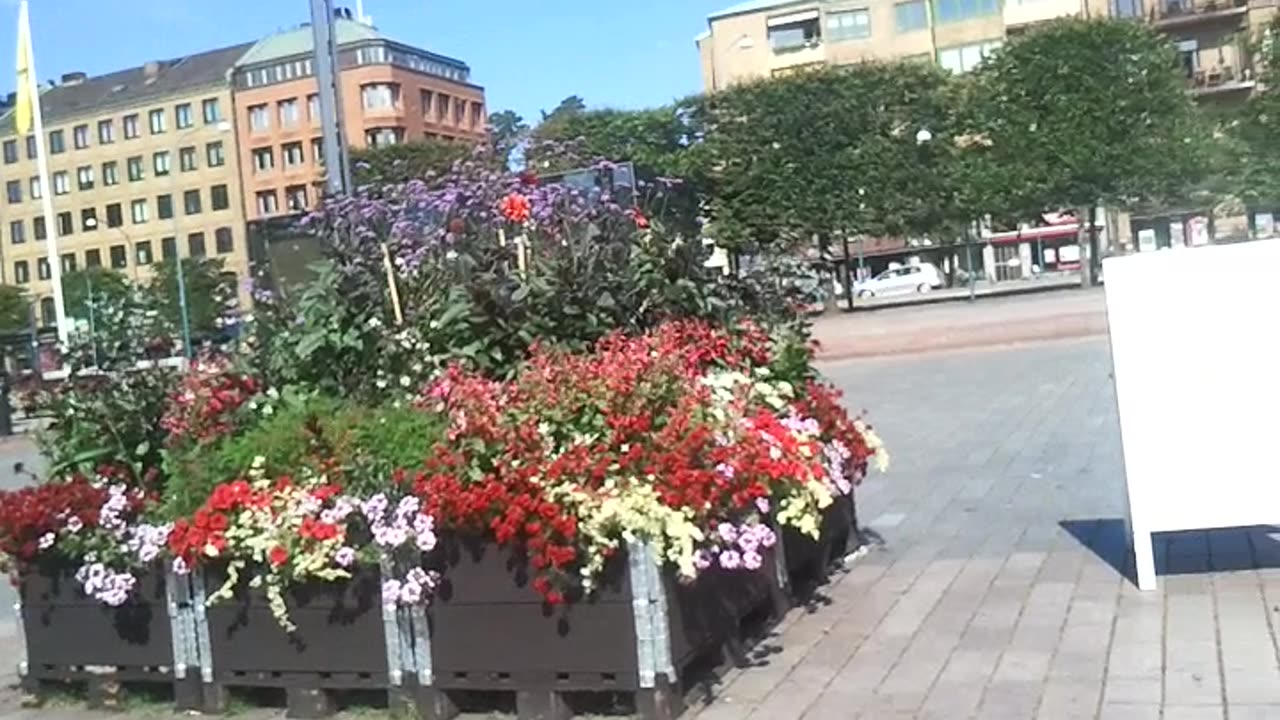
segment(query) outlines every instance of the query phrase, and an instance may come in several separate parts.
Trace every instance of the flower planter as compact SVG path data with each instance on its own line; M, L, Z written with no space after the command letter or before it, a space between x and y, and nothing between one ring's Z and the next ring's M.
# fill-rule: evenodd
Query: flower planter
M830 566L856 548L858 541L855 528L854 495L837 496L832 504L824 511L818 539L803 534L790 527L784 527L782 531L785 564L791 587L797 592L805 593L826 581Z
M564 606L549 606L530 585L530 571L521 552L478 538L442 537L440 546L428 559L443 579L425 614L429 625L430 677L419 677L431 698L423 714L430 718L450 718L458 713L446 693L457 690L514 691L521 717L558 718L570 716L562 692L619 692L633 695L642 718L676 717L682 706L680 689L684 673L697 661L738 646L743 618L757 611L769 612L780 595L772 562L758 573L710 571L691 584L678 583L672 573L659 571L641 546L614 558L601 576L599 588L591 597L570 597Z
M174 625L183 623L177 600L169 597L165 572L156 567L137 573L138 583L127 603L112 608L83 593L73 568L64 565L41 567L22 574L19 583L19 616L26 642L26 656L19 669L25 689L37 696L44 682L87 682L91 705L109 707L119 704L122 681L174 683L177 705L186 708L195 707L196 701L185 680L196 677L183 648L174 648ZM180 632L180 644L186 643L187 633Z

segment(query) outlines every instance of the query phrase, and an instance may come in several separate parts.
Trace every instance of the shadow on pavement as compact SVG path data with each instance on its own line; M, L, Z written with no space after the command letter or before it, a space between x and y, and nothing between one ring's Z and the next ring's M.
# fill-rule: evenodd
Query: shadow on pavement
M1153 539L1156 575L1179 575L1259 569L1280 568L1280 526L1252 526L1248 527L1156 533ZM1131 582L1136 580L1124 518L1061 520L1060 527Z

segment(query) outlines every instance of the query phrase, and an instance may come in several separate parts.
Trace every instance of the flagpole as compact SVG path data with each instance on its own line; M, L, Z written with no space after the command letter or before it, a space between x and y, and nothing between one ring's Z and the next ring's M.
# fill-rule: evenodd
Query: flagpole
M34 60L33 44L31 39L28 0L21 0L19 22L19 58L25 57L25 74L26 88L30 98L32 117L32 127L36 141L38 175L40 179L42 209L46 227L48 256L55 308L58 340L65 349L69 342L69 331L64 302L60 256L58 246L58 227L55 220L52 198L53 190L50 181L40 96ZM20 76L24 69L20 64L18 69Z

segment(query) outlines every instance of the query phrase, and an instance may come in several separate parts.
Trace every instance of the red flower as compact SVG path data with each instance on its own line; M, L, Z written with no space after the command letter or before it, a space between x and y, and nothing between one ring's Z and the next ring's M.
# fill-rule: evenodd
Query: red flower
M268 559L273 568L278 568L285 564L288 560L289 555L287 550L280 546L276 546L269 552Z
M650 225L648 218L643 213L637 209L629 209L629 214L632 218L637 228L642 229L647 229Z
M531 217L531 204L527 197L518 193L512 193L503 199L499 207L500 212L504 218L513 223L522 224L528 221Z

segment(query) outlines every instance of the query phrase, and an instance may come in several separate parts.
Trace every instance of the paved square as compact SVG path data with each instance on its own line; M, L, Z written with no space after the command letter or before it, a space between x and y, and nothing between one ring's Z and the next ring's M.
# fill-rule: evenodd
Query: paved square
M892 470L859 489L859 515L884 541L826 591L834 603L790 617L777 643L781 650L727 680L716 701L697 715L701 720L1030 719L1280 718L1280 673L1275 632L1280 595L1280 548L1270 529L1158 535L1161 590L1142 594L1127 579L1122 456L1106 339L1087 339L1019 347L835 362L824 368L855 407L866 407L894 457Z

